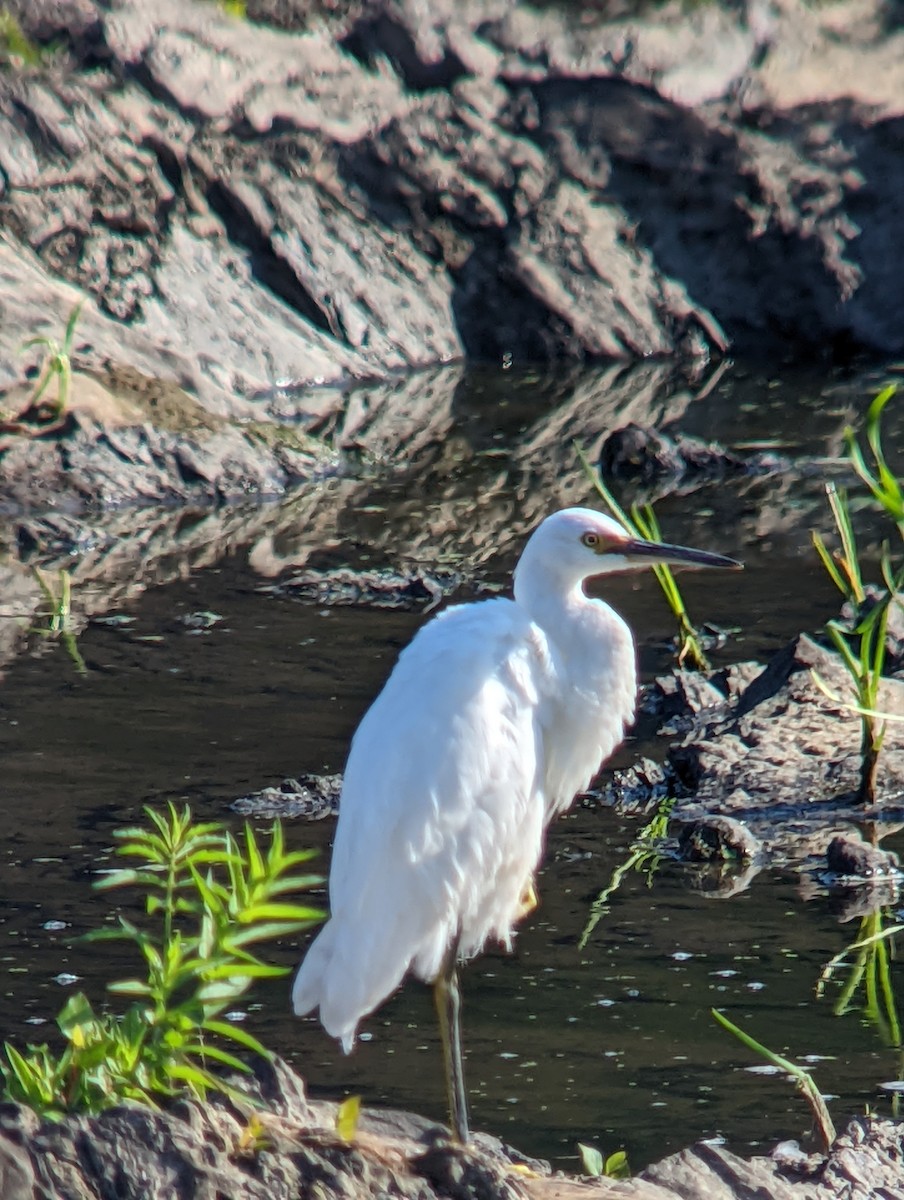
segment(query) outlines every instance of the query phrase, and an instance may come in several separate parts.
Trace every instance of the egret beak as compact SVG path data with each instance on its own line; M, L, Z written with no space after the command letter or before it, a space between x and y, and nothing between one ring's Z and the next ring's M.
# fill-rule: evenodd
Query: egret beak
M686 547L631 538L622 544L617 552L629 559L647 559L651 564L656 563L736 569L743 569L743 564L736 560L719 554Z

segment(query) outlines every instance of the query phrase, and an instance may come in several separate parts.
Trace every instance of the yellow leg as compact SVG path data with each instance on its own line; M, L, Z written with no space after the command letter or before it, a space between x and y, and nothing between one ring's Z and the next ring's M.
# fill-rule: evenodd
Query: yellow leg
M453 946L448 953L438 976L433 985L435 1002L439 1021L451 1128L455 1139L464 1145L469 1139L467 1097L464 1078L461 1032L461 996L456 957L457 946Z
M539 902L533 879L530 879L525 887L520 898L517 919L522 919L535 910Z

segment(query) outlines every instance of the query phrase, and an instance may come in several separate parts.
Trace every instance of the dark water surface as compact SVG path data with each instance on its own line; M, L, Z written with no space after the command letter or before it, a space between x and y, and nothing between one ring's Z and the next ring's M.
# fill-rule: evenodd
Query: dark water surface
M629 874L583 951L577 947L593 901L625 854L638 823L597 806L578 807L551 829L538 910L525 922L513 957L490 952L465 971L465 1035L474 1126L498 1133L526 1151L573 1167L577 1141L627 1148L633 1168L702 1137L722 1136L741 1151L808 1132L808 1113L787 1082L747 1070L755 1060L715 1025L708 1010L715 1005L774 1049L802 1061L808 1055L839 1123L851 1112L890 1108L880 1084L900 1077L900 1056L857 1011L839 1019L813 991L823 965L856 937L857 923L839 925L824 894L804 900L793 872L763 872L748 891L724 901L694 892L685 867L666 859L651 881ZM90 674L79 679L58 646L21 656L9 665L0 688L0 963L0 1035L21 1044L53 1035L52 1019L74 986L101 1001L104 981L132 973L132 964L118 944L82 945L77 936L107 920L116 898L90 891L94 871L108 864L112 830L139 817L142 805L186 798L201 818L226 818L231 800L292 774L341 770L352 729L424 616L362 607L327 608L261 592L255 547L232 544L208 566L162 588L148 588L118 611L122 624L90 623L78 640ZM821 496L823 469L809 475L713 488L663 503L658 510L667 537L744 557L744 576L683 576L690 612L735 632L717 655L718 661L766 657L799 630L815 631L834 612L837 600L808 546L810 526L828 528ZM474 380L461 395L442 461L419 478L416 463L376 474L369 503L342 512L329 561L356 567L390 559L394 528L429 528L446 510L452 480L460 535L419 542L426 565L478 561L477 581L505 582L520 540L503 532L485 540L489 470L497 497L518 477L510 503L517 512L526 474L511 470L508 456L558 418L556 391L521 380L513 398L505 378ZM361 1094L367 1103L409 1108L440 1119L445 1111L438 1044L429 992L412 982L362 1025L364 1037L350 1058L340 1054L315 1021L291 1018L285 981L260 987L248 1008L247 1027L298 1067L318 1095ZM729 377L708 398L682 406L680 429L733 444L768 441L795 455L837 455L843 421L866 405L876 380L763 382ZM652 573L612 580L605 593L636 629L644 677L668 666L670 625ZM326 871L332 823L291 824L292 844L320 846ZM593 498L553 481L529 501L541 509ZM193 628L191 614L218 614L209 629ZM273 954L294 965L298 950L286 944ZM890 423L891 449L902 444L899 421ZM511 402L501 410L488 402L501 394Z

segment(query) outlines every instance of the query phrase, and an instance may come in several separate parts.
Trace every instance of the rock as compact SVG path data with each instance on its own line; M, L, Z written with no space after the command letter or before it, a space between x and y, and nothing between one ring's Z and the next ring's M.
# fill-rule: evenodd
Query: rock
M643 805L644 782L650 779L646 805L651 806L665 794L677 797L671 816L684 824L709 826L714 819L742 823L772 861L785 858L797 861L823 855L836 834L850 835L866 819L881 831L902 816L900 781L904 776L904 745L896 724L889 723L881 757L877 804L867 811L856 801L860 763L860 723L858 715L829 699L814 680L814 671L835 695L846 695L851 688L839 657L801 634L753 676L749 664L724 672L715 672L681 705L680 673L663 680L664 717L684 735L668 747L666 762L655 771L644 761L616 774L610 794L629 796L633 806ZM888 677L882 682L880 708L888 713L904 712L904 682ZM711 702L700 704L697 694L701 689ZM654 702L646 711L656 712L661 702Z
M854 877L861 880L879 878L891 875L900 876L900 866L897 854L870 845L859 838L837 835L830 842L826 852L826 864L829 871L842 876Z
M402 574L387 570L356 571L350 568L338 568L333 570L307 570L260 589L307 600L323 605L365 605L378 608L413 609L429 612L446 596L462 585L462 578L451 571L444 575L418 570Z
M727 817L714 816L693 821L683 825L679 834L679 847L684 858L690 861L702 862L717 861L752 862L760 856L761 848L760 843L741 822Z
M580 1179L550 1172L547 1164L523 1158L494 1138L479 1133L466 1148L449 1143L444 1130L410 1114L364 1110L353 1140L343 1142L335 1131L337 1104L307 1100L302 1082L284 1063L257 1064L255 1076L244 1081L255 1098L255 1130L250 1134L247 1115L220 1098L205 1104L177 1100L167 1112L130 1104L111 1108L95 1117L69 1116L58 1122L41 1121L24 1107L9 1103L0 1108L0 1178L4 1200L23 1200L38 1195L66 1196L78 1200L109 1194L124 1200L199 1200L227 1195L235 1200L290 1200L304 1193L322 1191L343 1200L383 1196L398 1200L630 1200L673 1200L690 1195L729 1200L742 1193L780 1200L866 1200L879 1190L891 1200L904 1196L899 1147L899 1127L892 1122L867 1119L852 1122L825 1158L785 1155L744 1160L721 1147L704 1143L670 1156L628 1181Z
M904 347L896 312L895 273L884 250L900 218L901 154L882 127L901 111L897 81L904 35L884 21L881 0L846 0L823 12L797 1L747 14L716 5L690 12L671 8L571 19L566 9L515 7L494 0L436 1L427 20L416 0L385 0L312 15L309 6L256 2L245 21L200 1L159 0L151 21L141 0L123 0L112 9L86 0L16 0L8 6L33 39L58 49L41 67L4 72L0 85L0 206L8 267L0 339L3 383L18 380L14 276L40 265L48 277L23 319L41 322L62 282L94 297L101 315L78 365L124 364L170 382L191 381L202 403L224 410L283 379L303 384L366 377L460 357L528 362L676 355L691 363L723 350L819 352L832 345L896 354Z
M678 435L674 437L655 429L640 426L633 422L611 432L606 438L600 450L599 467L603 479L629 485L636 500L638 487L652 499L664 494L684 494L704 484L717 482L732 476L755 476L778 473L789 469L790 462L778 454L761 452L741 454L714 443L697 438Z
M297 778L284 779L278 786L265 788L260 791L238 799L229 806L232 810L246 816L270 819L288 819L300 817L309 820L317 820L338 814L342 780L342 776L338 774L323 776L305 774Z

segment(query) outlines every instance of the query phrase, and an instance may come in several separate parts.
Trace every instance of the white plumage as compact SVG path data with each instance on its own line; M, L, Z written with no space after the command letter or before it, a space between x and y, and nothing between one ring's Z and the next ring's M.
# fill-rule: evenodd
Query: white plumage
M591 510L574 508L551 515L531 535L514 574L514 600L496 599L449 608L424 626L408 646L354 736L344 778L329 880L331 916L308 951L294 983L293 1004L299 1016L319 1008L322 1024L350 1050L360 1020L379 1005L410 972L428 982L440 979L451 954L468 959L493 938L510 947L514 925L525 910L550 819L567 808L620 742L636 703L635 651L629 627L606 603L586 597L582 584L590 576L653 561L690 561L710 565L730 565L718 556L634 540L615 522Z

